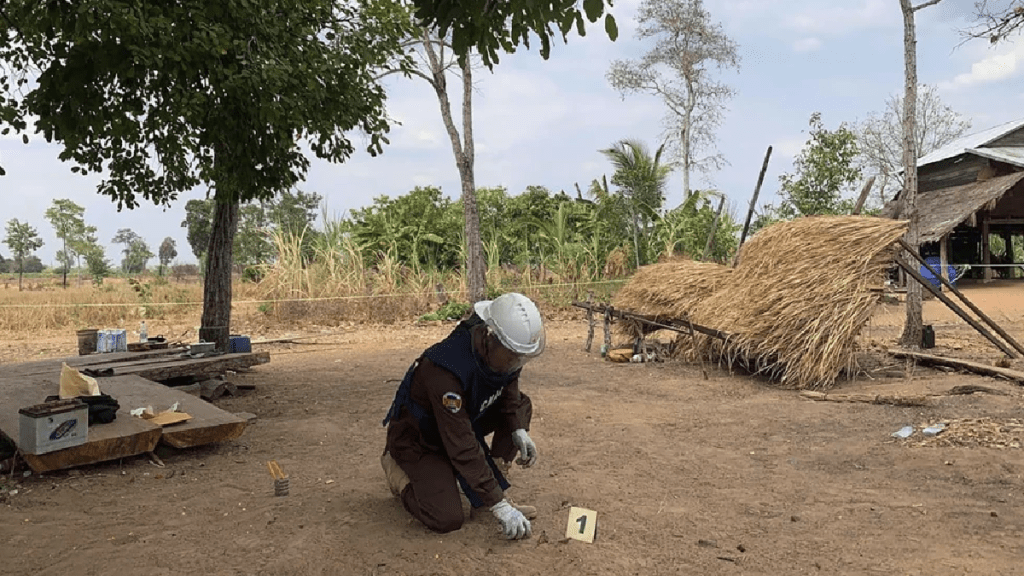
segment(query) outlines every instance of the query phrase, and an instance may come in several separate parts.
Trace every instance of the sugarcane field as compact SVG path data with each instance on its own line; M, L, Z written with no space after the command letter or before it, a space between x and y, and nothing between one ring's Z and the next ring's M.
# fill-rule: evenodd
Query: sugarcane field
M195 328L187 315L147 321L151 345L113 354L82 350L73 330L5 330L0 339L0 391L10 398L65 389L61 366L119 400L116 421L89 427L88 443L34 456L9 402L0 418L6 444L21 438L0 464L0 531L4 574L364 574L368 575L557 574L1012 574L1021 556L1024 418L1020 414L1024 365L1017 343L1024 335L1020 280L962 281L923 301L923 320L933 340L913 350L899 346L906 296L890 282L907 222L869 217L800 218L768 227L744 245L734 266L677 258L640 268L608 299L580 292L570 305L539 304L546 330L546 351L521 371L520 388L534 403L530 433L537 443L537 464L505 470L515 501L536 507L530 537L507 540L489 512L462 498L464 521L458 530L442 533L424 527L389 490L380 464L387 430L380 425L404 373L423 351L452 332L457 320L319 323L315 313L283 324L240 308L233 328L246 335L245 349L208 357L194 352ZM143 435L101 446L103 427L137 421L155 430L151 445L128 451ZM955 293L986 320L965 320L965 305L945 302Z

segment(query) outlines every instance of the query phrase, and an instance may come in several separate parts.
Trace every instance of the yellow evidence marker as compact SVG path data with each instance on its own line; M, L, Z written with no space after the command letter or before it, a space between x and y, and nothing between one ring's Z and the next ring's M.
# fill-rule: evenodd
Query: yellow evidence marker
M566 538L574 539L593 544L596 534L597 520L596 522L597 512L592 510L576 507L571 507L569 514L566 532Z

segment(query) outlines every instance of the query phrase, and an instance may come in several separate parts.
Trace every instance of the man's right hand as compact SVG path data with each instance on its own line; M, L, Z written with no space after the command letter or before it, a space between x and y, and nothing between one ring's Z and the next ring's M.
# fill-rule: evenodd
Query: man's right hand
M507 539L522 539L531 536L531 524L521 512L515 508L505 499L491 507L490 509L501 525L503 532Z

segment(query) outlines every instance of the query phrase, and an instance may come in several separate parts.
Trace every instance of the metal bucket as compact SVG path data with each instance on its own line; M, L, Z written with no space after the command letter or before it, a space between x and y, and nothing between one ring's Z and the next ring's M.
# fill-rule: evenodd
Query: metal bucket
M97 351L98 341L98 329L83 329L76 332L78 340L78 351L79 355L86 355L94 353Z

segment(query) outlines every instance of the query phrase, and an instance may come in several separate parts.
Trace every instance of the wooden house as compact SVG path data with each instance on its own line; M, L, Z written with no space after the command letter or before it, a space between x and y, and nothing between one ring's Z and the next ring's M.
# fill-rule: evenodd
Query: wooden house
M1020 277L1013 270L1018 268L1013 256L1013 238L1019 235L1018 243L1024 241L1024 118L974 134L962 137L919 159L917 207L922 256L940 256L943 271L947 270L946 264L971 266L970 277L990 280L996 277ZM991 236L1001 237L1006 248L1000 255L992 255ZM895 212L896 202L891 202L882 213L890 218Z

